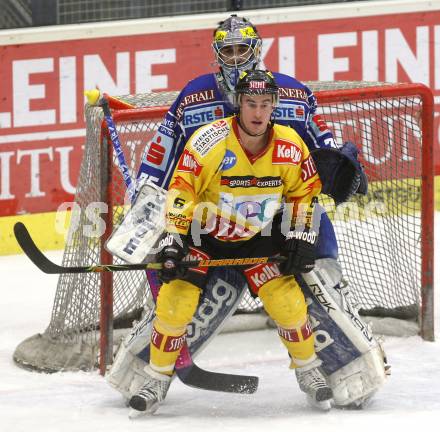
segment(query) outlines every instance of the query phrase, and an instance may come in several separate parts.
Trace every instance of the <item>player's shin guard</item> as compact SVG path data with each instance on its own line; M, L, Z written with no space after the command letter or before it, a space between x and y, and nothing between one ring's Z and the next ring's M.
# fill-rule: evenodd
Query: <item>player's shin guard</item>
M284 276L269 281L260 288L258 294L263 303L265 308L269 315L275 322L278 328L278 332L283 343L286 347L293 361L292 367L301 366L303 361L308 361L315 353L314 348L313 333L307 318L307 308L304 296L294 277L288 277Z
M193 316L197 307L200 292L199 288L192 284L181 280L176 280L169 283L163 284L160 291L157 302L156 317L151 337L150 354L150 365L152 369L163 374L172 375L175 363L182 347L185 341L186 328Z
M317 357L315 353L313 332L307 316L307 308L304 296L300 288L294 278L283 277L271 280L260 288L259 295L269 316L276 322L279 336L286 347L292 360L291 367L296 369L296 376L301 389L306 393L309 401L312 405L320 409L327 410L331 407L332 392L319 369L321 362Z
M286 347L291 358L291 368L295 368L303 366L313 361L316 357L314 346L314 339L312 329L306 317L306 321L300 326L292 328L284 328L278 325L278 333L282 342Z
M174 366L181 349L185 341L186 333L183 328L169 328L160 323L160 320L156 319L154 325L151 336L150 353L150 365L152 369L160 373L171 376L174 370ZM171 333L178 333L176 334L169 334Z

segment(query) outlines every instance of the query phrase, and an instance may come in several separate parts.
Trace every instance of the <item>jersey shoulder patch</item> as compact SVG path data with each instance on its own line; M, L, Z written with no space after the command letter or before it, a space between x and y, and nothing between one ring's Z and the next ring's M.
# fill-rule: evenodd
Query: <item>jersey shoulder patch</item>
M285 126L275 125L274 145L272 157L272 164L279 164L298 165L301 163L304 156L304 142L294 130Z
M188 107L218 100L217 89L215 82L215 78L213 74L206 74L191 80L182 90L179 94L173 105L172 110L179 121L181 120L184 110Z
M308 100L312 92L305 84L301 82L294 78L284 74L278 73L273 74L279 87L279 91L280 99L302 101L308 104Z
M192 136L190 140L190 147L192 151L200 157L203 158L214 149L216 145L227 137L230 132L230 122L225 119L220 119L198 129Z
M191 173L196 177L199 177L203 167L203 165L198 162L196 158L189 150L185 148L179 160L177 167L177 171Z

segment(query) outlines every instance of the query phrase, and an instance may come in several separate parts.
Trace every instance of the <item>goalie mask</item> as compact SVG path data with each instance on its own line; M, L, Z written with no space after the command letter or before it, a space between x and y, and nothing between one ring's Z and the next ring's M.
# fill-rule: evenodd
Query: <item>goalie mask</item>
M219 27L214 31L214 40L212 46L214 50L215 56L229 91L233 91L238 81L239 76L243 71L256 68L261 59L261 49L262 41L256 29L247 19L239 17L236 15L231 15L231 17L220 23Z

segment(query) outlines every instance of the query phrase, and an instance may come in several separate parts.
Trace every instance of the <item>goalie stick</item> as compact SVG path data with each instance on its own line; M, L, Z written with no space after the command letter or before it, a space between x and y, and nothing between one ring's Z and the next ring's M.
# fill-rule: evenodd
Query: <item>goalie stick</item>
M136 193L135 189L135 185L132 180L128 166L126 162L122 147L120 142L118 133L110 111L108 99L108 95L104 94L101 98L99 102L102 109L107 126L108 133L114 149L119 164L119 168L121 172L128 191L131 202L134 200Z
M250 394L254 393L258 387L258 377L252 376L218 373L204 370L193 363L190 352L185 348L179 357L176 364L176 373L180 380L186 385L207 390L237 393ZM23 251L34 264L42 271L49 274L72 273L130 270L136 270L145 269L148 264L108 265L102 265L83 267L68 267L60 266L54 263L45 256L37 246L30 235L25 225L18 221L14 226L14 232L16 239ZM189 261L188 266L195 265ZM220 260L204 260L207 261L222 261Z

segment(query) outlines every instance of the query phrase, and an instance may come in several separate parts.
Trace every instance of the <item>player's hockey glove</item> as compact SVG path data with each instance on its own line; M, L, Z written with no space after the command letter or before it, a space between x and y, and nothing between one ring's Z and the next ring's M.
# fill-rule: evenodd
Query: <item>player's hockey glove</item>
M281 266L281 270L284 275L291 275L310 272L314 268L316 257L316 247L317 235L315 232L299 231L293 228L287 233L284 250L284 254L287 259Z
M182 260L189 252L186 236L182 236L178 234L170 233L164 233L164 234L159 241L158 246L159 251L156 256L157 261L163 263L163 268L158 273L159 278L162 282L167 283L174 279L182 278L186 273L186 268L180 264Z
M286 275L291 275L301 273L306 273L310 271L314 268L316 257L316 245L318 236L317 232L318 228L315 228L314 217L314 209L318 198L314 197L305 212L302 210L293 215L291 230L287 233L283 253L287 258L286 262L281 265L280 270Z

